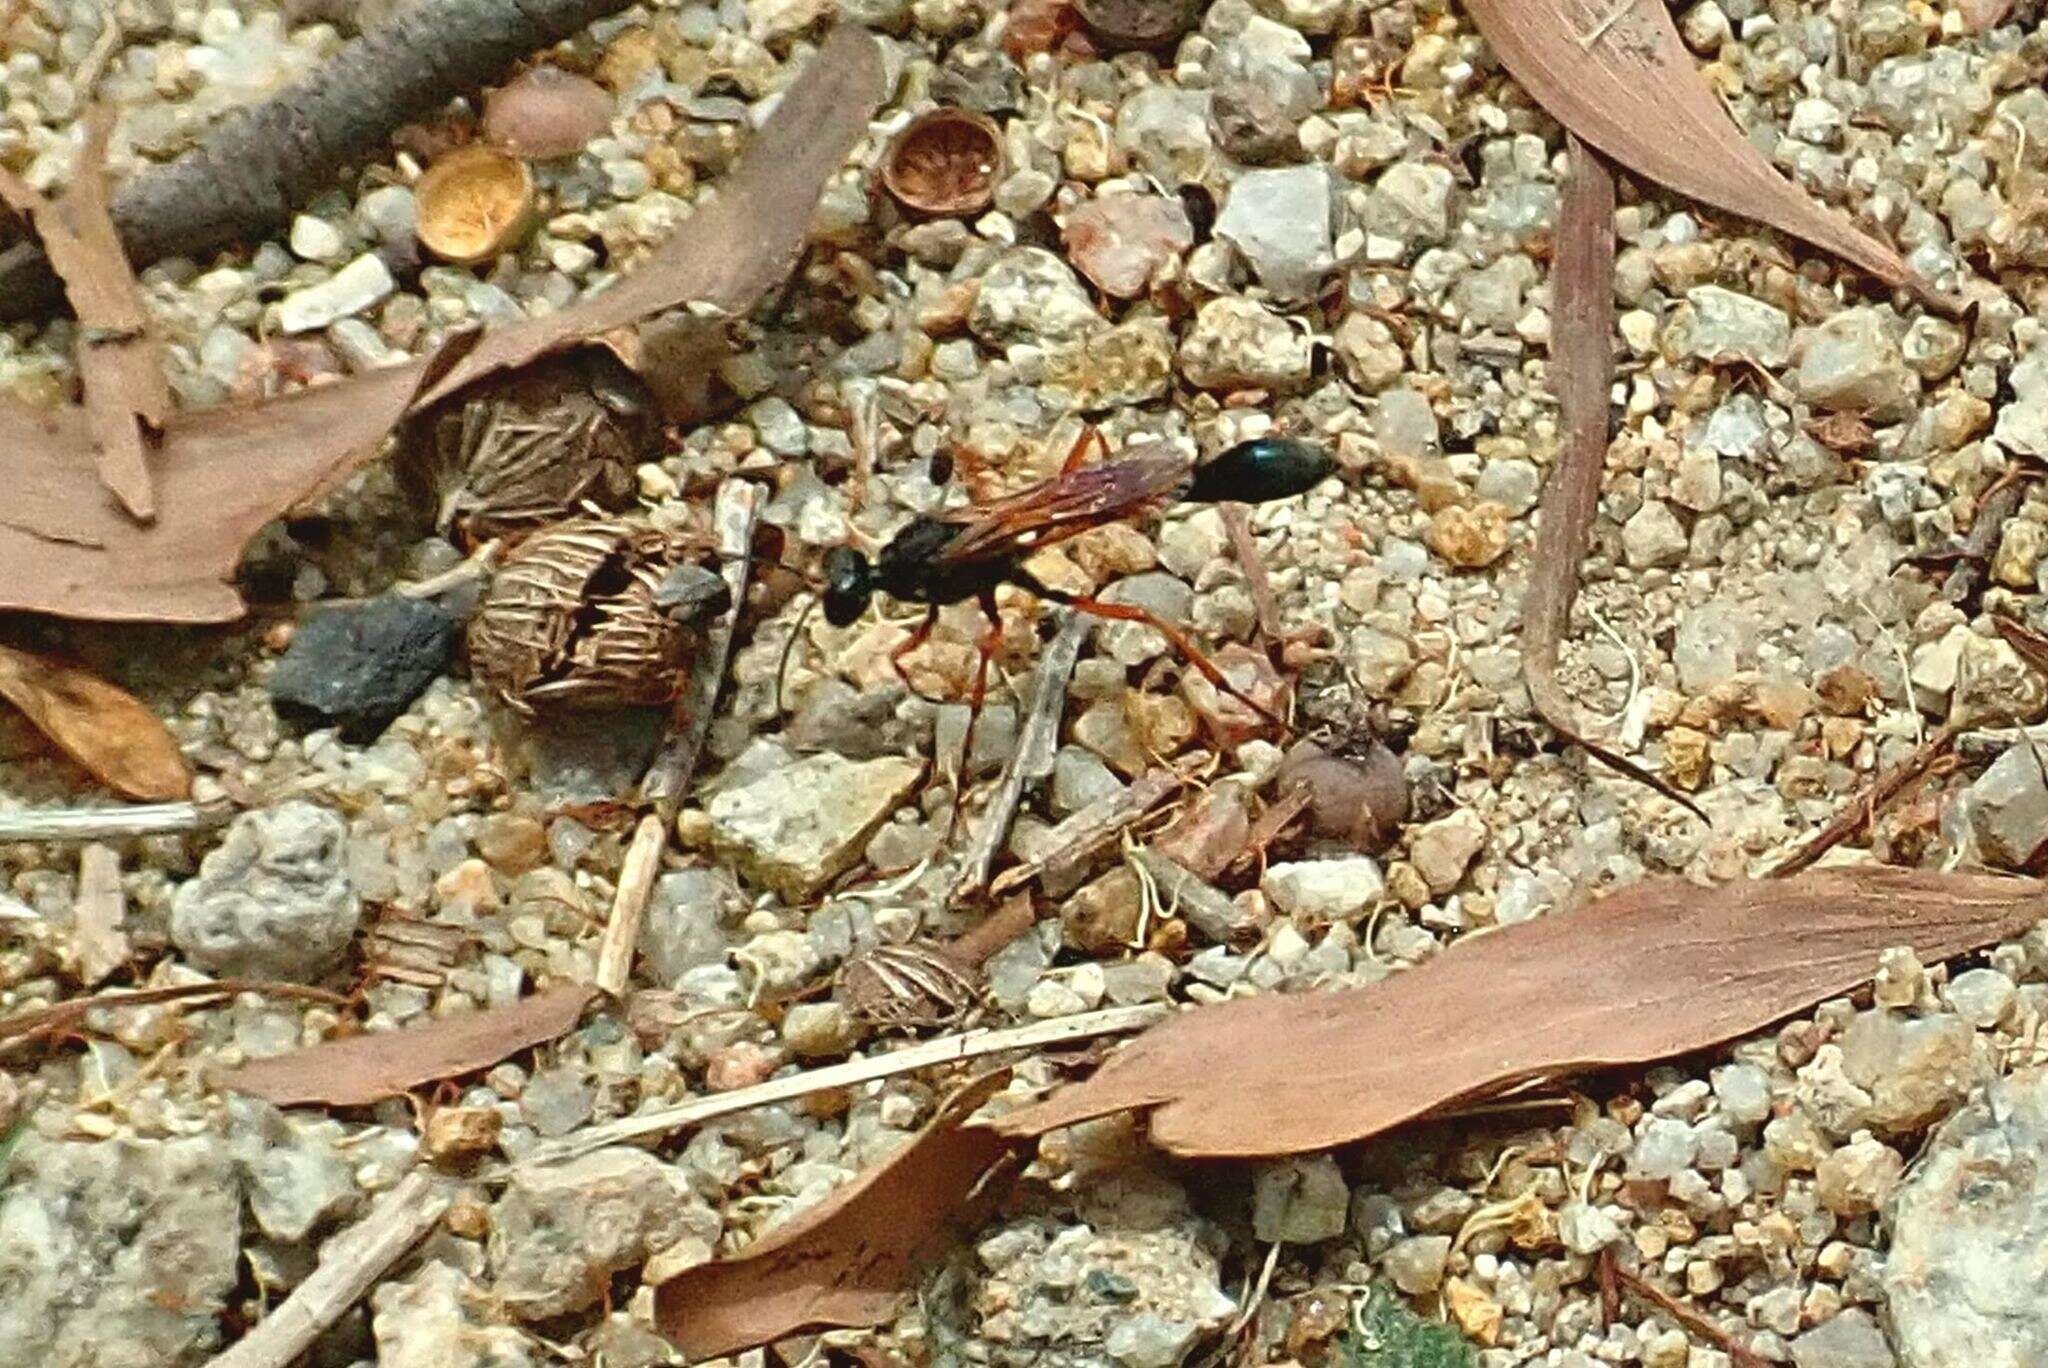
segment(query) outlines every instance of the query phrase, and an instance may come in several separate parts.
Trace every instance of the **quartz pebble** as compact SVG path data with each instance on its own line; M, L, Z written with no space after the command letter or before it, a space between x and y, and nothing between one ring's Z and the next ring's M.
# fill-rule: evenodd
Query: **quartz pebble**
M390 296L397 284L380 256L371 253L356 258L321 284L305 287L286 296L276 307L278 329L287 334L304 333L324 328L340 319L358 314Z
M171 938L192 962L224 975L315 982L339 965L355 934L361 916L361 903L343 868L343 848L348 828L338 814L306 801L294 800L238 816L217 848L204 858L197 878L179 887L171 911Z

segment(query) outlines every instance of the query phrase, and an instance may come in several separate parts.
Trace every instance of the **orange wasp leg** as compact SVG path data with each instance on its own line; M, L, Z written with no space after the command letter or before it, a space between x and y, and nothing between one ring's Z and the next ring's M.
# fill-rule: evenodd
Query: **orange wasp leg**
M891 665L910 693L927 701L942 702L921 693L912 682L903 661L906 657L926 643L934 632L939 612L939 606L935 604L929 607L923 620L908 638L890 651L888 657Z
M1215 687L1237 699L1265 719L1287 731L1288 725L1285 720L1235 686L1182 629L1141 606L1111 603L1054 589L1031 578L1018 581L1025 587L1042 598L1100 618L1143 623L1159 631L1179 653Z

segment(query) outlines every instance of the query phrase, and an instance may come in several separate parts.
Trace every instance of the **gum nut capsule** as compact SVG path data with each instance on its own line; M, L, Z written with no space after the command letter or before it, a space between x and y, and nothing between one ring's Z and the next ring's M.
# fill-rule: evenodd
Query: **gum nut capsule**
M609 130L616 106L613 96L593 80L550 66L537 66L526 71L486 97L482 122L484 139L517 156L541 160L572 156Z
M436 256L451 263L470 265L483 263L516 246L537 219L534 177L524 162L509 153L481 144L472 144L445 155L428 168L415 187L416 229L419 242Z
M1304 788L1308 795L1311 827L1318 836L1346 841L1361 851L1374 854L1387 848L1410 813L1409 786L1399 758L1379 742L1370 742L1354 754L1333 753L1305 740L1291 749L1283 759L1275 783L1281 794Z
M581 519L550 528L523 541L506 561L479 604L467 635L471 669L477 680L517 709L529 712L544 706L595 707L657 706L672 702L684 683L689 655L699 639L696 630L659 606L658 594L673 568L703 552L702 540L626 519Z
M1001 134L992 121L977 112L947 106L919 116L898 133L885 152L881 177L888 193L907 209L926 216L964 216L978 213L991 203L995 186L1003 174Z

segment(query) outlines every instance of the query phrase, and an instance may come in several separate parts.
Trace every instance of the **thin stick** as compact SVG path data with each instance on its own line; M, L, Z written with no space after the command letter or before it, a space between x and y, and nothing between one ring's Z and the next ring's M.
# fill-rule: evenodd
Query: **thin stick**
M1102 849L1180 788L1182 780L1169 769L1156 768L1146 772L1120 792L1090 804L1071 814L1048 834L1049 848L1036 858L1005 871L993 881L989 891L1000 896L1046 873L1068 869Z
M1739 1341L1702 1312L1686 1304L1611 1259L1607 1266L1621 1287L1651 1303L1678 1323L1681 1327L1706 1340L1729 1357L1733 1368L1769 1368L1764 1359Z
M315 1271L240 1341L213 1359L208 1368L286 1368L363 1296L407 1252L434 1228L450 1203L450 1195L430 1176L416 1170L398 1182L363 1220L326 1243Z
M99 5L102 25L90 50L73 76L73 84L77 100L89 101L108 63L119 48L124 36L115 5L108 0Z
M724 482L717 492L713 512L723 576L730 592L729 610L709 631L696 656L689 684L678 711L679 724L650 766L641 784L643 796L656 803L663 816L670 819L687 790L708 736L752 575L751 547L762 501L761 487L735 477Z
M1007 836L1026 787L1050 775L1069 685L1089 623L1082 615L1067 610L1053 638L1044 649L1035 677L1029 714L1020 729L1016 746L988 808L970 838L952 894L955 899L971 896L986 887L994 860Z
M61 1002L0 1019L0 1049L4 1049L24 1038L43 1034L66 1026L96 1009L151 1005L193 998L254 992L283 997L294 997L345 1007L347 999L333 992L295 983L256 979L227 979L208 982L166 985L129 991L109 992Z
M1944 724L1902 760L1877 777L1869 786L1843 804L1831 819L1798 850L1768 870L1768 877L1786 877L1808 868L1836 846L1862 830L1911 785L1920 779L1952 748L1961 730L1953 721Z
M25 809L0 813L0 843L37 841L84 842L190 832L224 825L233 814L233 807L226 803L173 802L112 807Z
M1290 635L1283 628L1280 608L1251 528L1246 505L1234 502L1225 502L1216 506L1235 556L1243 570L1261 631L1266 638L1276 643L1288 640ZM1319 629L1309 628L1309 632L1319 635Z
M1007 1029L970 1031L924 1042L884 1055L825 1067L595 1126L532 1150L518 1162L523 1166L562 1162L608 1146L756 1108L938 1066L1010 1051L1036 1048L1140 1030L1160 1020L1171 1010L1157 1005L1140 1005L1080 1014Z
M625 856L612 908L600 946L596 971L597 986L612 997L622 997L630 983L630 972L646 910L664 853L668 823L659 813L642 816Z

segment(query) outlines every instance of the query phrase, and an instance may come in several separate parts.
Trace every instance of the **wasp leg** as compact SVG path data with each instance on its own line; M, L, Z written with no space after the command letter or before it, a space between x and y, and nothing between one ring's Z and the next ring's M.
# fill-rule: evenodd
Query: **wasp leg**
M906 640L890 651L888 658L891 665L910 693L931 702L944 702L921 693L912 682L903 663L905 657L925 644L932 634L938 618L939 607L935 604L930 606L924 619Z
M987 588L978 595L978 603L986 619L986 625L978 643L979 654L968 723L961 753L962 778L971 771L974 737L985 699L990 662L1002 641L1001 621L993 590Z
M1096 425L1090 423L1084 425L1075 442L1064 459L1059 471L1061 475L1070 474L1082 465L1091 449L1097 451L1102 458L1107 458L1108 450L1106 439Z
M1026 574L1015 578L1016 584L1045 599L1103 619L1139 622L1158 630L1180 654L1214 686L1233 697L1284 731L1291 730L1285 720L1235 686L1182 629L1141 606L1112 603L1055 589Z

